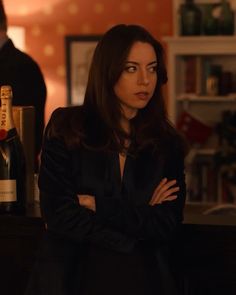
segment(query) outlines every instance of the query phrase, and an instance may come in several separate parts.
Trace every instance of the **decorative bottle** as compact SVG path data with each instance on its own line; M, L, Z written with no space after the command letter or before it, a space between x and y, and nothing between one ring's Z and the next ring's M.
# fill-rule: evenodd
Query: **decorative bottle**
M218 35L219 33L219 22L218 18L214 16L213 9L213 5L211 4L205 4L203 20L203 33L206 35Z
M234 33L234 15L233 11L230 6L230 4L228 1L224 0L222 0L221 3L221 12L219 22L219 33L223 35L233 35Z
M195 4L193 0L186 0L186 2L180 6L180 21L181 35L189 36L192 35L199 35L201 34L202 20L202 15L201 11L197 5Z
M0 214L21 215L25 215L26 185L25 159L23 147L19 137L13 120L12 97L12 91L11 87L7 85L8 86L2 86L0 90L1 105L0 118Z

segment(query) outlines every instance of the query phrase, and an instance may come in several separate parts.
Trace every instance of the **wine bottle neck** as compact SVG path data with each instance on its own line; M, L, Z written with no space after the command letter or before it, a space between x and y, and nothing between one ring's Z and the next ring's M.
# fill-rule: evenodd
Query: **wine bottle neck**
M12 105L12 100L8 98L1 98L1 104L0 121L0 129L3 130L1 129L8 131L11 129L13 129L15 126L13 118Z

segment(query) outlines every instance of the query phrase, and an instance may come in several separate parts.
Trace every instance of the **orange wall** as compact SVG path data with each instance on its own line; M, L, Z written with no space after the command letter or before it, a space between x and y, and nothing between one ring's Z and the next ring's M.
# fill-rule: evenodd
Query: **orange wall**
M101 34L114 24L123 23L136 23L144 26L159 39L163 36L172 34L173 27L172 22L172 0L73 0L3 0L8 17L9 25L17 25L24 26L26 30L26 50L39 64L45 77L48 90L45 121L47 122L52 111L57 107L66 105L66 92L65 59L64 36L74 34L78 35L97 34Z

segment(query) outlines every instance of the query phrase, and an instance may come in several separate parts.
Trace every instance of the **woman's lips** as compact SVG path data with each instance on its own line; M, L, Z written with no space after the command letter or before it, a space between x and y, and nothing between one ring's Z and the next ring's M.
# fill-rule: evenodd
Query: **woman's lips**
M140 99L143 100L148 100L149 99L149 95L148 92L138 92L134 94Z

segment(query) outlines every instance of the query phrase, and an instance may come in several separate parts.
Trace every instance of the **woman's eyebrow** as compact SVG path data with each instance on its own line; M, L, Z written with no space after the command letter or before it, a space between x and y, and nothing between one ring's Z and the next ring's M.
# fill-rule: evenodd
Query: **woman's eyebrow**
M157 65L157 61L156 60L151 62L147 65Z
M132 64L139 65L139 63L138 62L130 61L126 61L126 64ZM155 61L153 61L147 64L150 65L157 64L157 63L156 59Z

